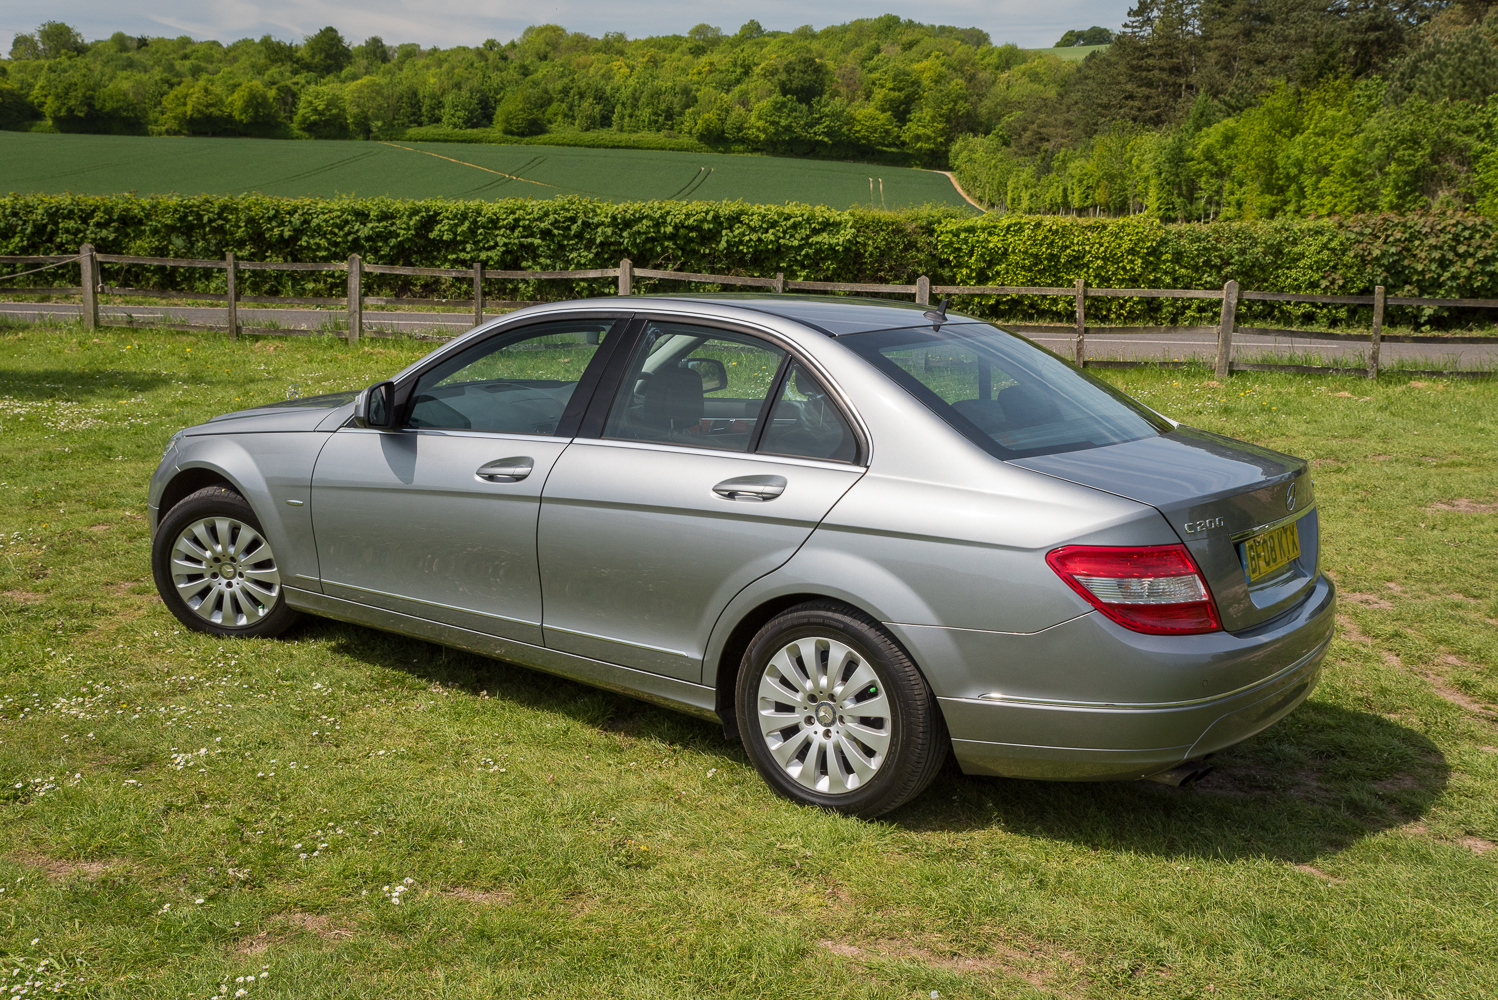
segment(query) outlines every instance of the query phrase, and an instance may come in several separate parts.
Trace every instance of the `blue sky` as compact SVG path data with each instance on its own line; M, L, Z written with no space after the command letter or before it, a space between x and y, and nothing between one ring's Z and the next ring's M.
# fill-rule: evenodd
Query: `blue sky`
M0 3L0 43L6 52L15 33L33 30L41 18L64 20L92 39L106 37L118 30L140 35L182 35L225 41L268 33L291 42L331 23L354 43L375 34L392 43L412 41L428 46L476 44L490 37L508 41L530 24L555 23L596 36L606 31L622 31L631 37L682 32L703 21L731 32L753 17L770 30L789 30L808 22L816 28L888 12L923 22L980 27L998 43L1011 41L1024 47L1048 47L1068 29L1099 25L1116 29L1126 16L1133 0L931 0L867 3L848 0L723 0L713 3L661 0L644 3L599 2L595 0L540 0L524 4L515 0L154 0L150 3L122 4L115 0L57 0L37 7L17 2Z

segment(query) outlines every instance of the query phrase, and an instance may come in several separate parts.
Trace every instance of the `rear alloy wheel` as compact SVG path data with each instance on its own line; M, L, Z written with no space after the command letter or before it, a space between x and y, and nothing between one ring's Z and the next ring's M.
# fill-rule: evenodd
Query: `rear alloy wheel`
M191 629L217 635L243 637L278 635L293 623L297 614L285 604L279 565L252 509L241 495L225 487L210 487L186 497L163 518L153 542L153 571L159 593L176 618Z
M906 654L875 621L840 604L817 602L790 609L770 621L758 632L743 660L737 687L736 710L744 744L759 773L775 791L797 801L865 817L877 816L908 801L927 787L945 758L950 739L930 688Z

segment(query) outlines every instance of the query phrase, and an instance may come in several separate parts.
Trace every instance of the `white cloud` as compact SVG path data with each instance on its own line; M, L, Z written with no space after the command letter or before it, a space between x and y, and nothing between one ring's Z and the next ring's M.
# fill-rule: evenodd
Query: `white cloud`
M294 41L331 23L353 43L375 34L392 43L411 41L428 46L472 45L491 37L508 41L530 24L555 23L594 35L620 30L630 36L682 33L703 20L731 32L753 17L770 30L789 30L807 22L818 28L887 12L923 22L980 27L997 43L1014 42L1025 47L1050 47L1064 31L1096 24L1117 29L1133 0L943 0L887 0L876 7L851 0L827 0L814 4L784 0L728 0L712 4L682 0L657 0L648 4L601 3L596 0L543 0L538 4L506 0L157 0L129 11L104 0L55 0L41 9L10 2L0 14L0 43L7 49L12 34L33 30L41 19L60 19L78 28L89 39L108 37L116 31L145 35L181 35L225 41L267 34Z

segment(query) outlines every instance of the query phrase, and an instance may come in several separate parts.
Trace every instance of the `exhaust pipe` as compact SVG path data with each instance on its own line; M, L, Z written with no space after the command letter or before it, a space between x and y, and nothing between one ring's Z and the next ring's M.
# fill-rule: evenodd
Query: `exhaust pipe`
M1168 770L1152 775L1145 776L1144 780L1155 781L1175 787L1183 787L1201 779L1214 770L1214 766L1206 763L1205 758L1183 762Z

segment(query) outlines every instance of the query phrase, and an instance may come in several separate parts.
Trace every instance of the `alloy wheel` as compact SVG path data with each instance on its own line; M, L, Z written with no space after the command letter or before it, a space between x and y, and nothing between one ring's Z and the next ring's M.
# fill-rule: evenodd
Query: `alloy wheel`
M759 681L757 713L761 734L772 757L790 778L808 789L826 794L849 793L867 784L884 764L891 742L893 707L877 674L863 656L850 645L827 635L814 635L789 641L768 662Z
M255 624L271 612L280 594L281 582L277 565L269 544L255 528L237 518L214 516L193 521L178 534L170 556L172 580L178 594L189 609L204 621L223 627L241 627Z

